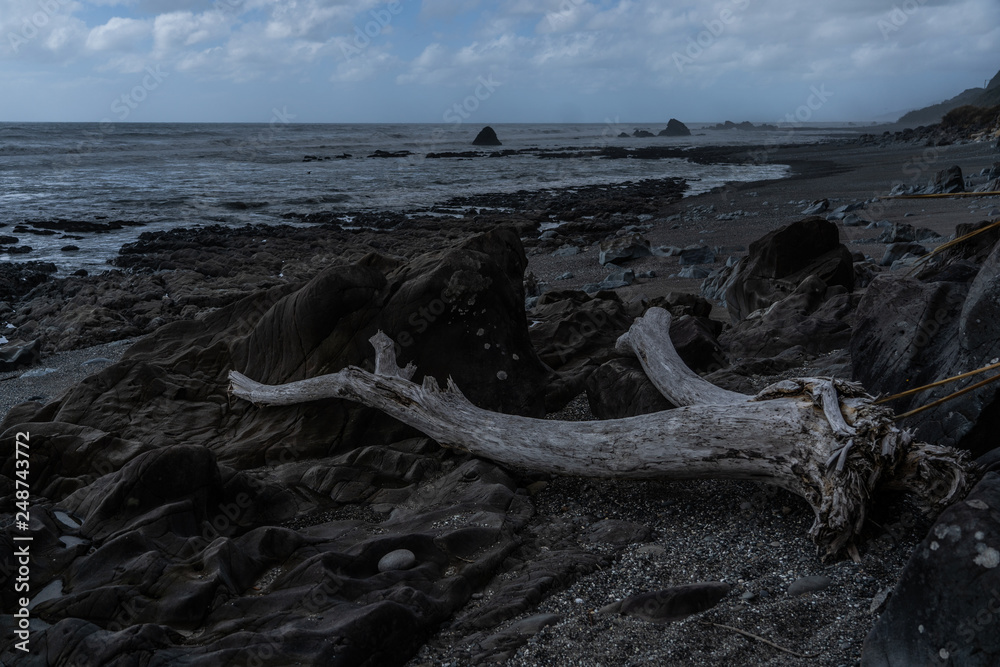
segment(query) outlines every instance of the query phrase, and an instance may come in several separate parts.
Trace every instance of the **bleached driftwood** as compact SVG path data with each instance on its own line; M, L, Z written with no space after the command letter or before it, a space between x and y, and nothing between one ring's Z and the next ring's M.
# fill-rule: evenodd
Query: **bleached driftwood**
M965 457L955 450L911 441L909 434L893 426L891 410L874 405L858 384L822 378L805 378L781 382L753 397L723 390L695 375L681 361L669 340L669 313L652 308L619 342L619 350L632 349L653 381L678 409L615 420L571 422L536 419L482 410L466 399L450 377L444 390L429 376L419 385L411 381L415 367L398 368L392 341L381 331L370 339L376 351L375 373L352 366L332 374L282 385L262 385L233 370L230 374L230 393L258 405L287 405L332 398L355 401L380 410L430 436L444 446L459 448L508 466L564 475L638 479L680 479L709 478L754 480L778 485L804 498L816 513L810 535L825 555L835 555L851 547L864 522L869 499L880 486L912 491L928 506L943 505L965 491L967 485Z

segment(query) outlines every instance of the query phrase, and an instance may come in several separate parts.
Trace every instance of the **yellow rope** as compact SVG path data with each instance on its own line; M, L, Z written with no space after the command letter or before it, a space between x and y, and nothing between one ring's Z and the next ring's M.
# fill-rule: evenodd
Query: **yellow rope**
M904 276L907 277L920 266L932 257L944 250L967 240L979 234L1000 226L1000 219L989 225L942 244L918 260Z
M979 374L994 369L1000 368L1000 363L996 363L982 368L938 381L919 387L876 400L872 404L881 404L916 394L928 389L934 388L955 381Z
M887 196L888 199L907 199L930 198L940 198L967 197L976 196L976 197L1000 195L1000 191L992 191L988 192L972 192L950 193L928 194L917 194L903 195Z
M999 379L1000 379L1000 374L992 377L953 393L936 401L895 417L897 421L916 414L958 397L966 393L973 391Z

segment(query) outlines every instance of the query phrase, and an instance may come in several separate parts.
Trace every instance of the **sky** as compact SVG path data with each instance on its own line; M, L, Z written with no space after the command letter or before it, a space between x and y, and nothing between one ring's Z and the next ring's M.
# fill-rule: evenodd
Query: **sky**
M147 122L398 122L665 123L671 116L687 122L752 121L827 122L889 120L906 111L947 99L967 88L981 86L1000 69L1000 0L843 0L823 2L796 0L722 0L703 2L624 0L147 0L0 0L0 121Z

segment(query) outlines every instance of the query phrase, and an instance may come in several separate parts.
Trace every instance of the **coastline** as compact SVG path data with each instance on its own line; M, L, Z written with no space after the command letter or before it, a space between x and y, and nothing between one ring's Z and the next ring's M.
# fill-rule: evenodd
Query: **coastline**
M524 475L516 477L520 495L531 494L535 511L519 535L520 544L498 567L492 581L455 615L465 619L522 595L524 608L501 623L477 631L448 620L409 663L410 667L498 662L517 666L643 664L854 665L886 594L929 524L918 517L889 535L878 529L915 512L899 498L877 509L861 561L821 562L806 535L813 513L801 499L778 489L738 482L610 482ZM391 229L345 229L339 225L194 229L151 234L119 255L121 273L71 277L47 282L2 312L20 337L44 339L41 367L60 371L38 380L5 374L12 402L30 390L48 403L81 381L88 360L103 368L127 353L127 343L181 320L202 320L262 290L289 294L322 271L339 272L358 260L388 271L425 252L447 248L499 224L515 227L527 249L529 271L552 289L576 290L609 274L597 261L599 239L632 224L654 246L722 248L708 268L719 268L767 232L805 217L801 211L814 200L826 198L832 207L883 197L927 149L911 145L878 149L847 144L775 148L768 159L793 169L788 178L731 185L686 198L670 183L631 184L604 198L596 187L584 197L577 192L529 193L535 208L515 211L473 209L461 217L420 214ZM726 581L734 589L719 606L699 617L663 626L607 612L606 606L629 594L697 581ZM948 238L958 223L983 221L1000 197L966 200L881 200L863 209L877 219L925 226ZM656 273L614 291L623 302L650 300L677 292L699 294L703 279L670 277L680 269L678 256L648 256L627 264L637 274ZM915 179L920 183L954 163L968 173L992 164L997 154L975 145L942 147ZM849 250L877 259L885 248L865 226L837 226ZM589 540L592 525L606 519L633 531L644 525L645 537L612 543ZM738 626L800 653L823 652L819 658L793 658L767 645L699 621ZM830 588L798 598L785 594L791 581L817 575L830 577ZM573 234L541 240L542 226L551 217L576 216ZM806 355L788 374L825 374L831 360ZM583 419L592 417L585 396L548 418ZM398 214L372 215L372 222L400 223ZM551 252L569 243L580 252L554 257ZM590 208L586 216L571 213L581 202ZM712 317L727 322L725 311L716 305ZM733 147L734 160L749 148ZM528 564L551 563L537 572ZM525 636L515 628L537 627Z

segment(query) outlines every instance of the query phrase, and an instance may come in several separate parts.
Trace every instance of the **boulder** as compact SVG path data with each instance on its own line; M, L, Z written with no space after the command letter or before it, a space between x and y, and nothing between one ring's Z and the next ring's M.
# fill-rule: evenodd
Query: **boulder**
M988 256L978 265L974 263L984 252L971 243L962 251L961 244L928 261L930 265L914 277L882 274L873 281L858 306L850 346L855 378L873 393L893 394L980 368L1000 355L1000 308L995 297L1000 290L1000 244L995 244ZM915 430L918 440L970 449L977 456L997 446L993 433L1000 421L996 382L901 421L901 425ZM984 378L973 377L892 402L898 414L923 406ZM971 267L974 277L968 280Z
M501 146L502 144L493 128L488 125L481 130L473 141L473 145L486 146Z
M646 130L636 129L633 133L632 137L639 138L647 138L654 137L654 134Z
M676 407L662 395L648 378L637 359L631 358L618 358L605 363L590 374L586 382L586 391L591 411L597 419L615 419L640 415L671 409Z
M687 126L677 119L671 118L668 122L667 127L659 132L657 136L690 136L691 132Z
M996 666L1000 652L1000 634L994 630L1000 621L1000 496L1000 474L990 471L963 500L954 504L941 514L925 538L913 551L885 608L865 640L861 660L862 667L908 667L912 665L959 665L971 667Z
M961 169L958 165L954 165L946 169L937 172L924 190L925 194L959 193L965 191L965 184L963 174Z
M829 287L817 276L809 276L789 295L764 309L756 311L734 325L720 336L720 342L731 358L773 357L792 347L800 346L809 354L820 354L845 347L851 339L852 312L858 301L841 285Z
M836 224L817 217L812 217L791 224L771 232L750 244L748 255L740 260L727 284L726 295L727 308L734 323L740 321L752 312L770 305L791 294L807 276L817 276L827 287L842 286L849 292L854 286L853 259L850 252L839 240L839 230Z
M600 244L599 261L603 266L609 263L619 263L643 257L651 256L652 252L649 241L640 234L633 232L604 241Z

